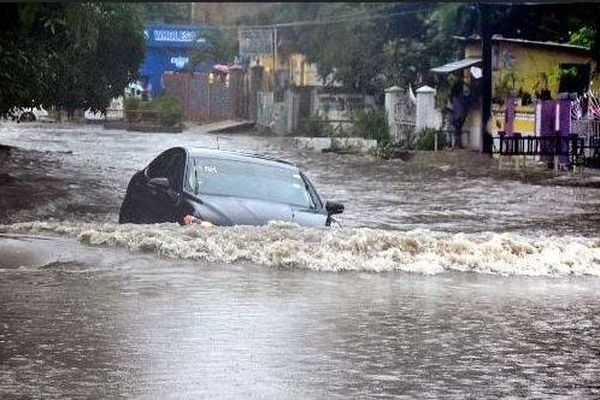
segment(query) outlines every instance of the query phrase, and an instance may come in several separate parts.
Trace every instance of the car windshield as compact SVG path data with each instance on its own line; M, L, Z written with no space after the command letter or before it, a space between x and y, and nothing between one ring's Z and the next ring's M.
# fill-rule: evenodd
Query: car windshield
M304 179L297 170L258 163L232 160L201 158L193 158L186 181L186 189L197 196L202 194L248 198L287 204L303 208L315 208L315 204Z

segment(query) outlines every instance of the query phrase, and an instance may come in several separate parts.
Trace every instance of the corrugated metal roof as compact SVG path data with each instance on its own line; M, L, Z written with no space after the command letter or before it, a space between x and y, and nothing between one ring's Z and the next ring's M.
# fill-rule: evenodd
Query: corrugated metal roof
M500 35L492 35L492 42L501 42L516 43L524 45L534 46L538 47L555 48L559 48L565 50L571 50L579 52L589 53L591 51L588 47L570 44L566 43L562 43L547 41L537 41L524 39L514 38L510 38L504 37ZM469 37L459 36L451 36L455 39L463 41L477 42L481 40L480 35L473 35Z
M431 72L441 74L446 74L467 68L482 62L480 58L467 58L460 60L456 61L437 67L430 69Z

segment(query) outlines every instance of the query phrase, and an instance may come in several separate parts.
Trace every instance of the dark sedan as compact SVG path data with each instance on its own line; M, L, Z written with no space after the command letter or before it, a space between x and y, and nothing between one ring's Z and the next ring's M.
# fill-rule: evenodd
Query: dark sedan
M171 222L188 223L192 221L221 226L242 225L263 225L270 221L283 221L296 223L303 226L330 226L333 220L332 215L343 212L343 205L333 202L323 202L312 184L300 168L290 163L258 156L206 149L193 149L177 147L166 150L155 159L144 169L136 173L129 183L119 216L119 223L154 223Z

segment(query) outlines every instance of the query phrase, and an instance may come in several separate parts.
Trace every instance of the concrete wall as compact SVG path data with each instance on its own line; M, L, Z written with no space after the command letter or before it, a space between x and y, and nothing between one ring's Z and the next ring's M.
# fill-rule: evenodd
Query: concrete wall
M377 141L372 139L354 138L353 137L347 138L339 138L319 137L315 138L305 137L294 137L294 146L299 149L320 152L329 149L362 153L367 152L370 150L374 150L377 146Z
M467 115L467 117L463 126L463 131L468 132L468 138L462 138L462 142L463 146L470 149L479 151L482 147L481 128L481 117L480 106L478 103L477 106L472 107Z
M442 124L442 117L440 112L436 108L435 100L436 90L428 86L423 86L416 91L416 132L418 132L422 129L427 128L440 129Z

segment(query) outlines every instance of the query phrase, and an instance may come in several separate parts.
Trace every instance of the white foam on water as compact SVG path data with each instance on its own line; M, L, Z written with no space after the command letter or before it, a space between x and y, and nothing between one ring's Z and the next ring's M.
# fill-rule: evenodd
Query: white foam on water
M275 268L303 268L318 271L365 271L380 272L397 270L425 274L437 274L449 271L473 272L506 275L547 276L589 275L600 276L600 240L578 237L551 237L529 238L507 233L453 234L420 230L404 232L362 228L351 229L303 228L288 223L274 223L259 227L247 226L202 228L198 226L180 226L176 224L143 225L59 222L30 222L0 226L0 230L10 233L40 234L45 233L77 238L82 244L125 247L129 249L155 253L163 257L219 263L249 262Z

